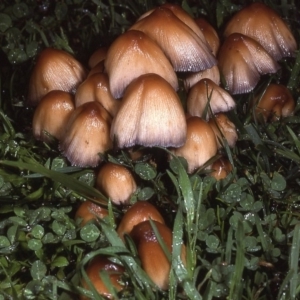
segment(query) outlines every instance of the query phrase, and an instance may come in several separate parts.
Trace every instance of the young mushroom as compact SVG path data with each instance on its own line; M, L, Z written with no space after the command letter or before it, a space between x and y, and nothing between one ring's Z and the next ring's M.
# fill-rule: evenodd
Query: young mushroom
M94 101L85 103L78 107L73 111L67 124L66 129L60 143L60 149L70 162L73 165L84 167L90 166L91 167L95 167L101 162L100 152L102 154L113 146L109 136L111 120L111 117L99 102Z
M44 95L53 90L59 90L67 92L74 93L77 87L87 76L87 72L80 62L79 62L70 54L62 50L47 48L41 52L35 65L30 78L28 97L28 104L33 106L37 105Z
M149 147L157 146L168 147L179 147L185 142L186 136L186 124L184 111L178 96L170 84L160 76L156 74L146 74L137 78L127 87L118 112L113 121L111 129L111 139L116 140L117 146L121 148L126 147L130 147L136 145L141 145Z
M297 43L290 29L280 16L272 9L263 3L258 2L254 2L237 13L232 17L226 26L223 36L227 37L233 33L240 33L254 39L277 61L284 57L291 56L295 56L295 52L297 48Z
M233 168L232 165L228 159L224 157L222 157L217 160L211 165L211 171L210 176L214 177L216 180L220 180L226 178L228 174L232 171Z

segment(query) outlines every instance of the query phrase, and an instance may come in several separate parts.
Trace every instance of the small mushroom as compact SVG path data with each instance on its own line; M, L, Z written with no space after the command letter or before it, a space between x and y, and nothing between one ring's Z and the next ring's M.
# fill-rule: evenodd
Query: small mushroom
M288 88L283 85L279 84L270 84L266 89L260 98L258 97L255 98L255 102L257 102L256 106L255 111L256 116L258 117L262 116L266 122L269 119L273 120L273 121L278 119L281 117L285 117L293 115L296 104L291 93Z
M209 119L210 112L208 109L208 104L211 109L211 113L215 114L221 112L225 112L231 110L235 107L235 102L231 95L219 86L209 79L202 79L191 88L188 95L187 100L187 109L188 113L192 116L196 116L203 117L204 112L206 111L206 119Z
M62 50L47 48L41 52L35 65L30 78L28 97L28 104L33 106L37 105L44 95L53 90L59 90L67 92L74 93L77 87L87 76L87 72L80 62L75 59L72 55Z
M109 77L110 89L112 94L115 98L119 98L123 96L124 91L128 84L141 75L149 73L155 73L161 76L170 83L174 90L178 90L178 80L171 64L159 46L149 37L143 32L134 30L130 30L118 37L110 47L105 62L105 67Z
M216 60L212 53L205 39L201 39L191 28L184 23L169 9L161 6L157 8L150 14L136 22L129 30L137 30L142 31L154 40L162 49L171 62L175 71L192 72L196 72L210 68L216 64Z
M256 40L275 60L279 60L283 57L291 56L295 56L295 52L297 48L297 43L290 29L280 16L272 9L263 3L255 2L241 10L234 15L227 24L223 35L226 37L233 33L240 33Z
M258 42L251 38L239 33L233 33L226 38L219 51L218 59L220 71L223 75L225 79L227 87L232 94L237 94L246 93L252 91L260 79L260 75L277 72L280 67L278 64L266 51Z
M124 166L108 162L101 167L96 179L96 187L101 191L108 197L110 198L112 202L118 205L128 203L132 194L136 191L137 187L136 183L133 176L129 170Z
M185 142L186 136L186 124L184 111L178 96L169 83L160 76L156 74L146 74L137 78L127 87L118 112L113 121L111 129L111 136L112 140L116 140L117 145L121 148L126 147L130 147L136 145L141 145L149 147L157 146L168 147L179 147Z
M216 180L220 180L226 178L228 174L233 170L232 165L228 159L224 157L222 157L217 160L211 165L211 171L210 176L214 177Z
M130 207L126 212L122 218L117 230L119 236L123 239L124 234L129 234L132 230L134 226L142 222L150 219L158 222L164 224L164 220L162 216L156 208L156 207L151 204L147 201L138 201Z
M92 69L97 66L100 62L102 62L106 59L108 48L106 47L100 47L95 51L93 52L88 61L88 65L90 69Z
M73 95L67 92L54 90L44 96L36 108L34 113L32 126L34 135L36 139L41 140L47 142L51 142L53 137L60 140L64 133L66 126L71 115L74 110L74 102Z
M183 146L176 149L172 149L172 151L175 155L180 156L185 158L188 164L188 173L192 173L198 168L202 166L211 158L217 153L217 143L215 134L210 125L205 121L199 117L189 117L187 120L187 136L185 144Z
M96 167L102 159L99 155L103 153L112 147L112 143L109 136L111 120L111 117L99 102L94 101L85 103L78 107L73 111L67 124L66 129L60 143L60 149L70 162L72 165L76 165L82 167Z

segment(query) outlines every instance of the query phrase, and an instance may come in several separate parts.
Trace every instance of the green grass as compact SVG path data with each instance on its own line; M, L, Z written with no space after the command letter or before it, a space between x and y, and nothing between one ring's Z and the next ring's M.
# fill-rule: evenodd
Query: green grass
M0 89L0 299L75 299L77 294L87 294L96 299L102 298L92 289L88 292L78 286L82 275L86 279L84 267L97 254L109 255L127 269L122 278L125 289L116 295L121 299L246 299L256 300L271 299L299 299L300 285L299 260L300 183L299 179L300 157L299 131L300 127L300 51L296 57L281 60L282 70L272 76L264 76L252 93L234 96L238 107L228 115L238 129L239 139L233 150L227 147L222 152L233 162L234 170L226 179L219 181L205 175L203 168L191 176L185 172L185 161L175 157L166 163L167 149L154 148L138 162L132 161L123 151L112 151L105 156L105 160L125 164L133 173L140 187L131 200L142 199L156 204L173 230L173 250L171 257L170 289L166 291L157 290L141 267L135 247L130 239L124 245L114 229L122 214L122 208L114 207L94 186L96 173L92 169L71 167L55 145L48 145L33 139L31 127L33 109L25 106L28 82L37 54L46 47L55 47L72 53L85 64L92 53L100 46L107 45L126 30L140 15L163 1L96 1L4 1L0 3ZM272 123L263 123L255 118L250 104L254 94L262 91L270 81L288 85L297 104L295 115ZM240 0L202 1L202 6L193 1L175 1L194 16L204 15L221 35L224 25L233 13L252 1ZM101 199L103 205L109 205L111 214L107 219L80 227L74 220L75 211L83 199ZM297 1L264 0L290 24L299 46L300 40L300 8ZM179 257L181 241L187 245L187 262L185 266Z

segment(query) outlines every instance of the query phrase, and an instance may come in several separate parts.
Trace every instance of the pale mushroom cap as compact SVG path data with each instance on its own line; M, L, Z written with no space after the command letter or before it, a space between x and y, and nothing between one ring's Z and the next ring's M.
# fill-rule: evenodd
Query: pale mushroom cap
M217 153L217 143L215 134L210 125L205 121L199 117L189 117L187 120L187 138L185 143L182 147L171 150L175 155L180 156L185 158L188 164L188 172L191 173L195 171L198 168L202 166L211 158Z
M211 68L203 71L192 73L188 73L184 79L184 84L186 92L198 82L202 79L208 78L209 79L216 83L218 85L220 85L220 73L219 69L217 65L216 65Z
M150 219L158 222L164 224L164 220L162 216L156 208L155 206L151 204L147 201L138 201L130 207L124 215L118 227L117 231L120 237L123 239L124 234L129 234L135 225L136 225L142 222Z
M225 112L231 110L235 107L235 102L231 95L222 88L209 79L202 79L197 83L193 86L189 92L187 99L187 110L190 115L193 116L203 117L203 114L207 111L205 118L208 119L211 112L208 109L208 105L210 105L211 111L214 114L220 112Z
M89 59L88 64L89 68L92 69L101 62L105 60L107 55L108 48L106 47L102 47L93 52Z
M60 90L72 93L74 93L78 85L85 79L87 72L80 62L78 61L71 55L65 51L51 48L44 49L39 56L30 78L28 98L28 104L33 105L37 105L41 98L49 92L53 90Z
M120 165L111 163L110 162L105 164L101 167L96 179L96 187L101 191L108 197L110 198L113 203L117 204L121 204L128 203L132 194L136 191L137 187L136 183L133 176L129 170L125 167Z
M96 167L101 161L99 154L100 152L102 154L113 146L109 136L111 117L101 104L95 101L85 103L74 110L67 124L65 133L61 140L60 149L70 162L72 165L76 165L82 167L90 166L91 167Z
M138 30L142 31L154 40L162 49L171 62L175 71L196 72L210 68L216 64L216 60L211 51L206 41L201 39L192 29L185 24L169 9L162 7L158 7L150 14L134 24L129 30Z
M110 91L109 84L108 75L104 73L95 73L87 78L86 80L79 85L75 94L75 102L76 108L84 103L92 101L97 101L109 112L111 116L115 115L119 109L120 101L114 99Z
M118 37L111 46L108 51L107 57L105 61L105 68L109 76L110 89L113 97L118 98L122 97L125 89L128 85L128 84L141 75L149 73L155 73L161 76L170 83L174 90L178 90L178 80L171 64L159 46L149 37L143 32L134 30L130 30Z
M216 180L220 180L226 178L228 174L232 171L233 168L230 162L227 158L223 157L221 157L212 164L211 167L212 173L211 171L210 176L214 177Z
M277 72L280 67L276 61L268 54L260 44L253 39L244 35L238 33L234 33L226 38L219 51L218 58L220 72L224 75L225 80L229 90L233 94L247 93L254 89L260 78L260 75Z
M265 120L272 119L270 120L275 120L281 117L285 117L293 115L295 108L296 104L291 93L288 88L283 85L277 84L270 84L264 92L260 99L256 98L255 101L259 101L256 106L255 112L257 116L262 115Z
M279 60L283 57L294 56L297 48L296 40L287 25L274 10L262 3L257 2L249 5L234 15L226 26L224 36L226 37L233 33L240 33L251 37L261 44L265 49L275 60Z
M212 118L208 121L209 124L213 130L217 138L218 144L218 148L222 148L224 146L223 145L222 141L224 137L227 141L227 142L230 147L234 147L238 138L238 136L237 131L235 126L224 113L218 113Z
M36 139L48 142L52 139L46 134L49 133L53 137L60 140L65 130L65 128L71 114L74 110L74 102L73 95L67 92L54 90L50 92L42 98L35 110L32 123L33 133Z
M111 136L112 140L116 139L117 145L121 148L126 147L130 147L134 145L141 145L151 147L155 146L170 147L179 147L185 142L186 134L186 124L184 111L178 96L170 84L157 74L145 74L133 81L126 90L118 112L113 121L111 129Z

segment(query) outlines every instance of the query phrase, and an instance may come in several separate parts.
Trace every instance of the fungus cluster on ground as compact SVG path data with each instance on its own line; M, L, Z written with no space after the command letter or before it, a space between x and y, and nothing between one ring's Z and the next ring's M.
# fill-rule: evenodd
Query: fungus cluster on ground
M30 80L28 104L36 106L33 122L33 133L36 138L49 143L54 139L59 140L59 149L72 165L83 167L100 167L95 186L116 205L128 204L138 184L129 170L123 166L102 161L105 153L113 148L120 148L130 154L132 146L155 147L166 147L175 155L184 157L188 163L187 172L191 174L221 152L224 145L234 147L238 137L235 126L225 113L236 108L233 95L253 91L262 74L276 73L280 67L279 61L282 57L293 56L296 50L296 43L288 27L274 11L260 3L253 3L234 15L225 28L222 44L216 30L202 18L193 19L177 5L165 4L144 14L123 34L108 47L99 49L89 59L89 70L69 54L61 50L47 49L40 54ZM117 227L121 239L127 233L135 243L144 269L159 288L166 289L170 263L162 251L153 231L153 223L171 252L172 232L164 223L159 213L149 213L136 223L137 216L130 215L135 206L131 206ZM287 88L272 82L263 93L255 97L253 105L257 118L262 117L265 121L293 114L295 103ZM92 273L100 269L119 273L110 277L118 291L122 288L118 281L123 270L104 257L91 262L86 271L93 282L95 277ZM222 179L233 169L227 157L223 157L207 167L216 179ZM95 215L101 218L107 214L87 202L76 215L86 222ZM187 101L185 111L177 92L179 88L178 77L183 80ZM150 268L159 268L162 260L167 267L162 276L157 276ZM103 296L108 294L101 282L95 286ZM147 253L145 249L151 247L161 254ZM221 86L221 76L225 81L225 86ZM152 258L151 264L147 261L149 254ZM153 257L160 257L158 265ZM88 220L84 216L88 212ZM83 282L84 287L89 287Z

